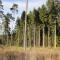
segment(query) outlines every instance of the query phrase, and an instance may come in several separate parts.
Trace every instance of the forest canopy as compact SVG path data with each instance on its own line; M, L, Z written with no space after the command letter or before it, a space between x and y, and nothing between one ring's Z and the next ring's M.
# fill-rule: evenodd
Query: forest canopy
M40 47L40 46L45 47L55 47L60 46L60 5L59 1L53 0L48 0L46 4L47 5L42 5L42 7L38 7L38 9L33 9L33 11L30 11L26 16L26 11L23 11L21 15L21 17L17 17L15 27L11 32L11 28L10 30L11 27L8 25L10 25L10 21L15 20L15 16L14 18L10 12L6 14L4 14L3 8L4 10L2 3L2 1L0 0L0 17L2 21L3 31L3 35L0 35L0 44L7 45L8 46L12 45L10 46L16 46L16 45L20 46L24 46L25 45L27 47L37 47L35 46ZM13 4L11 8L9 9L13 12L11 13L17 13L15 12L19 13L18 9L18 5L17 4ZM26 40L24 41L25 26L25 18L27 20L26 23Z

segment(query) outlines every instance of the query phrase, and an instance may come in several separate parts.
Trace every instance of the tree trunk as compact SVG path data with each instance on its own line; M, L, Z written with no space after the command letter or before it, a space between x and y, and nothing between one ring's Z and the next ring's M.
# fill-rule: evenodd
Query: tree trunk
M6 44L6 30L5 32L4 36L5 34L4 38L5 46Z
M7 47L8 45L8 32L7 34Z
M24 40L23 42L24 50L26 50L26 27L23 27L24 37L23 41ZM26 24L26 23L25 22L25 24Z
M35 24L34 27L34 40L33 38L34 42L34 48L35 46Z
M24 36L24 50L26 50L26 46L27 44L26 41L27 43L26 39L27 40L26 36L27 26L27 17L28 5L28 0L26 0L26 7L25 18L25 25Z
M50 33L50 29L48 25L48 47L50 47L50 39L49 37Z
M39 36L38 45L40 48L40 26L39 29Z
M54 40L54 46L56 49L56 26L55 24L55 29Z
M31 41L30 32L29 25L28 27L28 33L29 43L29 47L31 47Z
M19 35L20 31L18 31L18 41L17 45L19 46Z
M2 35L2 44L5 44L3 43L4 37L4 32Z
M2 43L3 44L4 44L5 36L5 32L3 32Z
M44 48L45 39L44 41L45 36L44 32L45 34L44 29L44 25L43 28L43 46Z
M11 39L10 46L12 46L12 32L11 35Z

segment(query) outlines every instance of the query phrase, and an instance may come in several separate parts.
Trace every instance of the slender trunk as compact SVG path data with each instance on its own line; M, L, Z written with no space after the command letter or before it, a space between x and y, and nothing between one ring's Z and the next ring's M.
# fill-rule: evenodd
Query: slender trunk
M5 30L5 35L4 40L6 46L6 32Z
M10 47L12 46L12 32L11 34L11 38Z
M7 47L8 45L8 32L7 34Z
M34 48L35 46L35 24L34 27L34 40L33 38L34 42Z
M22 37L23 43L23 47L25 47L24 44L25 46L25 42L23 36L24 38L24 25L23 27L23 33Z
M48 47L50 47L50 41L49 37L50 33L50 29L48 25Z
M38 45L40 48L40 26L39 29L39 36Z
M19 34L20 32L18 30L18 41L17 45L19 46Z
M56 24L55 26L55 32L54 36L55 34L54 39L54 46L56 49Z
M26 30L27 26L27 17L28 5L28 0L26 0L26 8L25 19L25 26L24 37L24 50L26 50L26 40L27 40L26 36L26 32L27 28Z
M44 41L45 36L44 31L44 25L43 27L43 46L44 48L45 39Z
M2 36L1 34L2 41L1 41L3 45L3 32L2 32ZM2 26L1 25L1 29L2 31Z
M2 44L4 44L4 33L3 31L2 40Z
M31 39L30 34L30 30L28 25L28 33L29 43L29 47L31 47L31 40L30 37Z
M25 26L24 37L24 51L26 48L26 20L25 22Z

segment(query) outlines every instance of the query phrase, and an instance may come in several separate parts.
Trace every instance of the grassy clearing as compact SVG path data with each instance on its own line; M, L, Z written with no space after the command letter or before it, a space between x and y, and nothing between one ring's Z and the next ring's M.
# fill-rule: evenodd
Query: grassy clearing
M25 52L24 50L25 49L21 47L17 47L11 46L13 47L0 47L0 60L60 60L60 48L59 47L57 48L26 48Z

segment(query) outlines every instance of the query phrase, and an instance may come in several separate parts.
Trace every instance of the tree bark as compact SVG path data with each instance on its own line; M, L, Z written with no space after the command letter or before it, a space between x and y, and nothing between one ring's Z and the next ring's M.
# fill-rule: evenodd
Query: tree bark
M7 47L8 45L8 32L7 34Z
M38 45L40 48L40 25L39 28L39 34Z
M56 24L55 26L55 32L54 36L55 34L54 39L54 46L56 49Z
M18 43L17 43L19 47L19 35L20 31L18 31Z
M50 47L50 39L49 37L50 33L50 29L48 25L48 47Z
M10 47L12 46L12 32L11 34L11 38Z
M34 42L34 48L35 46L35 24L34 27L34 40L33 38Z
M43 46L44 48L45 39L44 41L45 36L44 31L44 25L43 27Z
M24 50L26 50L26 41L27 43L26 39L27 40L26 36L27 26L27 17L28 5L28 0L26 0L26 7L25 18L25 25L24 36Z
M31 47L31 41L30 32L29 25L28 27L28 33L29 43L29 47Z

